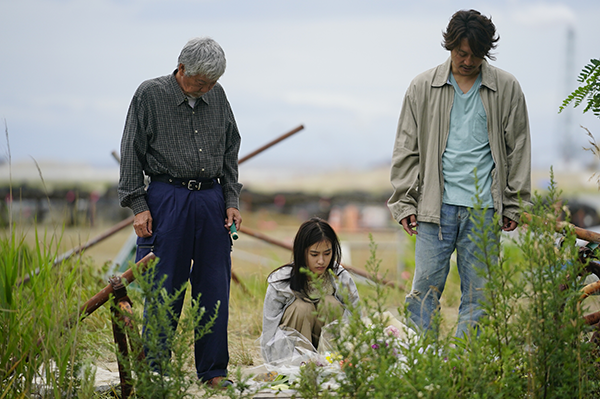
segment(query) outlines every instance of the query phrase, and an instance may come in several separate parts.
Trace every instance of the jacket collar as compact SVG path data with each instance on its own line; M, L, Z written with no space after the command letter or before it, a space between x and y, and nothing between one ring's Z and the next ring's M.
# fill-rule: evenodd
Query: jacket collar
M451 71L451 56L446 61L435 69L434 76L432 82L432 87L441 87L448 83L449 79L449 75ZM482 82L481 84L486 87L493 91L497 91L497 82L494 67L490 66L488 62L484 59L481 65Z
M280 268L274 271L269 275L267 279L268 283L274 283L280 281L289 279L291 276L292 270L292 266L287 265L285 266Z

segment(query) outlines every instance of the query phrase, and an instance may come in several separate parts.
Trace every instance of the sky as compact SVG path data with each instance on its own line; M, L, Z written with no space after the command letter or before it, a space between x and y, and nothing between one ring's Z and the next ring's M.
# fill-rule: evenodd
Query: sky
M106 167L116 165L111 153L118 149L131 96L142 81L173 72L181 48L192 37L209 36L221 44L227 56L227 70L220 80L226 91L242 136L240 158L301 124L305 129L247 162L247 167L304 170L311 173L335 169L359 170L390 164L397 122L405 90L416 75L445 61L449 54L441 45L443 31L455 10L475 8L493 19L500 37L492 64L513 74L519 80L526 97L530 119L533 167L563 166L565 150L579 163L592 163L593 155L580 149L588 144L582 125L600 136L600 120L579 107L558 115L558 108L567 94L578 86L577 75L591 58L600 58L600 45L597 41L598 0L546 1L503 0L488 1L316 0L289 1L275 0L0 0L0 120L4 134L0 139L0 157L13 163L54 161L86 163ZM574 37L569 46L568 30L573 29Z

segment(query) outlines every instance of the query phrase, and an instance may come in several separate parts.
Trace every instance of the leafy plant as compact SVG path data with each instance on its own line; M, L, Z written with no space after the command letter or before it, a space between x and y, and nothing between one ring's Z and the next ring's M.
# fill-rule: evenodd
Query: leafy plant
M519 251L505 251L486 229L493 229L493 234L500 234L498 216L492 225L485 225L481 204L475 207L471 217L478 227L472 237L481 249L480 256L486 266L481 272L487 276L485 311L487 315L480 322L480 334L458 339L439 330L429 334L412 335L409 329L393 329L385 315L386 308L383 304L389 289L378 283L374 297L364 297L358 312L355 308L350 318L337 326L334 345L335 358L340 360L336 396L347 398L378 398L401 397L430 398L561 398L568 397L597 398L599 377L594 346L588 341L579 302L581 294L583 265L579 261L574 231L563 231L562 245L556 246L556 205L559 195L551 172L551 184L545 197L536 194L530 218L513 244ZM330 393L322 388L323 372L315 362L305 367L296 386L303 397L326 397ZM371 255L367 267L373 276L377 275L376 245L371 241ZM401 307L397 314L405 314ZM438 314L437 325L442 322Z
M327 398L332 397L330 392L321 388L324 373L322 368L315 361L309 361L301 366L299 376L293 386L302 398L311 398L315 399L320 398Z
M146 302L145 315L140 311L122 315L132 317L133 325L143 326L143 334L130 333L128 337L132 349L125 358L119 354L119 359L129 370L130 374L134 375L133 384L135 397L148 398L184 398L190 396L189 388L199 383L193 364L193 342L210 333L217 316L218 304L205 324L200 324L206 310L200 306L200 298L190 298L188 306L184 306L177 329L173 329L174 305L186 292L187 284L170 296L162 286L166 276L156 284L154 280L156 262L151 262L143 273L135 268L134 273L141 296ZM119 321L123 330L128 330L122 321Z
M578 254L575 232L566 230L562 235L560 245L556 246L556 234L554 230L558 216L556 211L559 194L552 177L548 194L545 201L539 195L535 199L534 213L539 217L531 218L519 244L524 256L523 276L528 283L524 292L524 300L528 307L519 311L516 322L523 328L522 344L525 349L523 361L528 381L528 390L531 394L542 397L580 397L587 394L594 362L591 356L591 344L582 339L585 327L579 304L581 293L582 281L579 277L583 272L583 266L578 260Z
M585 65L577 79L582 85L573 91L563 102L559 109L559 113L571 103L576 107L580 105L583 101L587 99L587 104L583 111L584 113L591 110L595 116L600 118L600 59L591 59L589 64Z

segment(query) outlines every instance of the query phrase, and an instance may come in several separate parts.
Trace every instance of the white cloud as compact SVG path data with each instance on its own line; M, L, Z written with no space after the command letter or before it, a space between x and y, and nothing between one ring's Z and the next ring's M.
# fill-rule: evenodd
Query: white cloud
M550 27L559 24L573 24L577 21L576 14L572 8L565 4L539 2L534 4L516 4L512 12L512 18L519 24L532 27Z

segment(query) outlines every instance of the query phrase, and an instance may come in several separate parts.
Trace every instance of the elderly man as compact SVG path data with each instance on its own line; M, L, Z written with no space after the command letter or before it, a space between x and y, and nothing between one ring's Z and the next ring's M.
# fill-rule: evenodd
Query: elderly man
M408 87L400 115L393 155L391 178L394 191L388 203L391 213L409 235L416 234L415 272L411 291L406 299L411 321L420 329L427 330L431 328L432 315L437 311L449 270L451 254L456 250L458 271L461 279L461 298L457 336L465 336L483 315L481 304L486 279L480 271L485 265L480 261L478 244L472 240L475 227L469 213L474 206L477 180L487 225L491 224L495 211L500 217L503 231L512 231L517 227L520 217L520 199L526 203L530 200L530 137L525 99L518 82L512 75L489 64L484 58L494 59L490 54L498 39L493 21L474 10L460 10L453 15L444 34L443 46L451 53L446 62L417 76ZM499 237L489 228L491 241L497 243Z
M225 55L221 47L211 38L196 38L188 42L180 53L177 68L173 73L143 82L136 91L129 108L121 144L121 167L118 191L121 205L132 209L135 216L134 229L138 236L136 261L153 251L160 260L157 266L155 280L159 281L166 275L163 286L171 295L189 280L194 298L201 296L201 304L207 311L202 323L206 322L209 313L220 302L218 315L213 331L195 342L195 358L198 378L213 387L231 385L226 378L229 358L227 335L229 293L231 272L231 241L228 230L233 223L239 228L242 220L239 210L239 197L242 185L238 183L238 152L241 140L234 117L223 88L217 82L224 72L226 65ZM176 328L184 298L181 294L174 309L176 316L171 327ZM146 189L144 182L144 173L151 181Z

